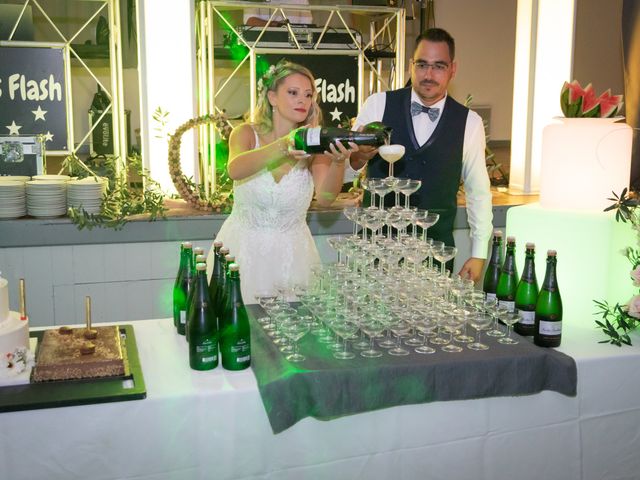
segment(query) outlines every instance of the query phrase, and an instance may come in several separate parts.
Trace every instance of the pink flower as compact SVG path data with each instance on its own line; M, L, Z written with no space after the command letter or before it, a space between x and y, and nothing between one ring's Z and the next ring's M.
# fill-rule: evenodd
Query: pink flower
M636 318L640 319L640 295L635 295L637 296L632 297L628 304L628 314L633 317Z
M630 276L633 280L635 286L640 286L640 265L638 265L635 269L630 272Z

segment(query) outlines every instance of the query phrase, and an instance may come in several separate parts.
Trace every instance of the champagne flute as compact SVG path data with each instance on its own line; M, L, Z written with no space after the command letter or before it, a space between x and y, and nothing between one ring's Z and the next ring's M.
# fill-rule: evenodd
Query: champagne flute
M386 327L384 322L379 317L372 315L364 319L360 324L360 329L370 338L370 344L368 349L360 352L360 355L366 358L374 358L382 356L382 351L375 349L375 344L374 342L375 338L382 334Z
M437 321L433 318L422 318L416 325L417 330L423 335L424 340L421 345L413 350L416 352L422 354L431 354L436 353L436 350L431 347L427 345L427 340L428 336L432 335L437 327Z
M457 252L457 248L452 246L444 246L440 249L434 250L434 256L441 264L441 275L445 277L446 271L446 262L455 258Z
M397 178L393 186L393 190L395 195L395 201L394 206L390 209L394 211L402 210L404 208L399 205L400 201L399 196L401 191L409 185L410 179L401 178Z
M419 216L416 220L416 224L422 228L423 234L422 238L425 242L427 239L427 229L434 225L438 222L439 218L439 214L430 212L425 215Z
M467 347L472 350L481 351L489 349L489 346L480 342L480 335L482 330L485 330L491 326L493 319L490 315L481 311L479 311L470 316L468 321L471 326L476 330L476 335L475 342L468 344Z
M399 145L383 145L379 147L378 152L383 159L389 163L389 173L387 178L394 178L393 171L393 166L395 162L399 160L404 156L405 152L405 148L403 145Z
M292 353L286 356L286 359L292 362L300 362L306 359L305 355L300 354L298 350L299 349L298 344L300 339L308 333L311 325L309 321L299 318L293 317L282 322L281 327L283 334L292 341L293 345Z
M511 337L512 326L519 321L519 312L505 311L507 312L501 312L500 317L503 323L507 324L507 333L506 337L502 337L498 339L498 342L503 344L510 345L518 344L519 342Z
M384 200L385 196L393 190L394 184L395 179L384 178L386 179L379 179L379 183L376 183L376 191L380 198L379 203L379 209L384 212Z
M343 212L347 219L353 222L353 231L352 235L353 237L357 236L357 227L358 219L361 214L363 209L360 207L351 206L353 207L348 207L343 210Z
M259 292L254 295L255 299L263 310L267 310L266 306L274 303L277 298L276 294L272 292ZM266 325L270 323L270 317L268 315L260 317L256 320L261 325Z
M405 204L404 208L408 210L410 203L410 196L421 188L422 182L421 180L417 180L411 179L407 183L402 185L399 190L404 196Z

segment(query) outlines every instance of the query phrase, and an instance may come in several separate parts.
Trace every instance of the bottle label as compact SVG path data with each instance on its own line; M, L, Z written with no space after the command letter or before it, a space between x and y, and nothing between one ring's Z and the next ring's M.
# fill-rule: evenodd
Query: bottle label
M562 332L562 321L553 322L541 320L539 322L539 334L547 336L560 336Z
M486 295L486 300L488 301L492 301L496 299L497 298L495 293L491 293L487 292Z
M202 343L198 344L195 349L196 354L199 358L201 364L215 363L217 360L217 344L211 339L203 339Z
M186 310L180 310L180 324L182 325L186 325Z
M306 140L306 144L308 147L313 146L319 146L320 144L320 137L321 127L316 127L314 128L308 128L307 131Z
M520 318L519 322L523 325L534 325L535 323L535 311L530 311L518 310L518 311Z
M498 302L499 306L502 306L508 309L509 312L515 312L515 301L501 300Z

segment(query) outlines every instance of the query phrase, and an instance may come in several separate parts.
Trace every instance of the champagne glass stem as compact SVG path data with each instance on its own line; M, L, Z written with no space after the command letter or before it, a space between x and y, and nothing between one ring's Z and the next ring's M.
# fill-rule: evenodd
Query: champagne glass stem
M393 177L394 167L393 162L389 162L389 177Z

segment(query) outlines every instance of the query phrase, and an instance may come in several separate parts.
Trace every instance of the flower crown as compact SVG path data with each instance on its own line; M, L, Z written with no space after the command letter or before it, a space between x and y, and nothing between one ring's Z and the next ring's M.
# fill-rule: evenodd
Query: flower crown
M261 95L265 89L268 90L272 85L276 70L276 66L272 64L269 68L257 82L257 92Z

